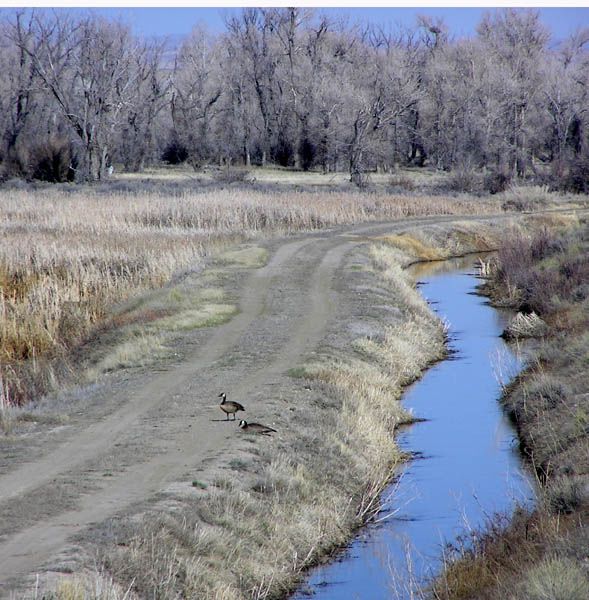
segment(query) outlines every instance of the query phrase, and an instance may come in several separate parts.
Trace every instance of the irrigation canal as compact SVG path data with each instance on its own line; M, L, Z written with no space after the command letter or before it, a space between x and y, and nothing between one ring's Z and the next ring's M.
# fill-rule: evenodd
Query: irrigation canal
M521 360L499 336L509 315L490 307L484 299L474 293L479 282L473 269L474 257L470 256L462 259L416 265L412 269L421 291L433 308L449 325L451 357L429 369L421 379L405 391L403 403L420 421L398 433L398 442L403 450L415 455L383 495L380 518L363 529L349 547L336 561L311 571L307 580L292 598L299 600L311 597L317 600L381 600L419 598L419 586L440 570L444 546L499 511L509 511L515 504L531 502L534 496L534 483L522 466L513 429L503 413L498 401L502 386L522 368Z

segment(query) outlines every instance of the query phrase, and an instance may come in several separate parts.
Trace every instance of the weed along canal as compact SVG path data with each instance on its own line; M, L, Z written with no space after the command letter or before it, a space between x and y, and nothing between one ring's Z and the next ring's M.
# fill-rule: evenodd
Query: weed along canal
M434 366L404 394L403 403L420 421L398 433L399 447L414 456L405 466L397 479L383 495L381 511L375 522L364 528L348 549L333 563L314 569L294 598L382 600L420 597L418 587L441 569L444 546L469 530L479 526L494 513L509 510L517 503L531 502L534 494L532 478L523 470L514 431L498 404L502 386L522 368L520 361L500 337L507 316L489 306L484 299L474 293L479 281L474 273L473 256L461 259L418 265L412 268L422 293L442 319L448 322L451 354L448 359Z

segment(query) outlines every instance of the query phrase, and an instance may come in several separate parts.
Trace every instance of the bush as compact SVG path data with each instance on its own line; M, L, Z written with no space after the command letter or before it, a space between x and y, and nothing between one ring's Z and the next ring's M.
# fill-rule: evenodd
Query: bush
M389 190L395 192L400 190L403 191L414 191L416 186L414 182L411 178L406 175L397 174L391 176L388 183Z
M271 154L276 163L281 166L286 167L294 165L294 150L292 144L287 140L281 137L276 144L272 149Z
M586 600L589 596L589 581L579 566L567 559L555 558L547 558L528 572L523 587L524 597L528 600Z
M570 397L571 393L570 388L566 385L548 375L540 375L530 381L528 385L524 386L520 386L506 398L507 407L513 419L519 423L535 419L539 414L551 409L565 402Z
M511 182L511 175L505 171L500 170L496 171L492 171L485 176L484 181L484 189L491 194L496 194L505 191L509 186Z
M483 179L481 174L476 172L474 169L461 167L452 171L446 181L446 185L447 189L454 192L473 193L481 193L483 190Z
M547 185L541 186L514 186L504 191L501 196L503 200L502 207L505 210L512 210L522 212L526 211L529 212L546 206L551 201L551 194Z
M515 234L501 246L498 255L499 268L497 270L497 280L502 286L511 289L512 306L527 314L534 312L541 316L549 314L554 309L557 298L564 298L585 272L583 261L570 265L570 269L574 276L567 278L556 269L542 269L538 263L554 255L567 253L569 243L565 240L555 237L545 229L530 238Z
M350 177L350 181L360 189L364 189L368 187L370 183L370 174L366 171L361 170L357 169L351 173Z
M583 499L582 486L578 480L568 477L559 477L547 485L545 492L545 502L550 512L554 514L569 514L573 512L581 506Z
M212 177L216 182L221 183L228 184L244 182L248 180L249 175L249 171L245 169L237 168L226 167L212 173Z
M317 152L316 146L312 141L305 137L302 140L299 147L299 154L301 163L301 167L304 171L308 171L314 165Z
M161 157L163 161L171 165L177 165L185 162L188 158L189 154L187 149L178 139L172 139L164 149Z
M554 378L548 375L541 375L530 383L528 387L528 397L530 402L538 403L542 410L548 410L554 408L571 397L572 393L569 386Z
M69 182L74 181L77 162L73 154L69 141L63 138L52 138L45 143L37 146L32 149L30 153L30 174L33 179L54 183Z
M574 160L567 173L562 180L561 187L564 191L581 194L589 194L589 156Z

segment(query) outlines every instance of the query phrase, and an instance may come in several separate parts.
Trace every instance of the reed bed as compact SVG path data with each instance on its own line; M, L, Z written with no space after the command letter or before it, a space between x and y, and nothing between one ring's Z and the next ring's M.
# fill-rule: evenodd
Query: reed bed
M284 192L273 194L244 189L218 190L202 193L185 191L174 196L157 193L111 193L95 188L82 190L6 190L0 193L0 350L3 404L22 404L44 390L54 378L47 376L48 365L67 356L105 319L111 306L145 290L162 286L178 271L199 266L206 256L225 245L249 238L318 229L373 220L391 220L420 215L482 213L498 210L498 203L462 198L430 197L410 197L342 192L310 193Z

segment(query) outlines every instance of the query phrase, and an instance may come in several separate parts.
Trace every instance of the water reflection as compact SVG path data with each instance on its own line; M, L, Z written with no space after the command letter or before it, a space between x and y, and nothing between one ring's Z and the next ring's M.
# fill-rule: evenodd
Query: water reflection
M510 509L517 502L529 502L533 496L533 482L522 469L513 430L503 414L497 401L501 391L501 382L513 376L521 369L520 361L499 336L504 327L507 315L488 306L484 299L473 294L478 281L473 272L471 256L463 259L419 265L411 269L414 277L422 282L421 291L437 313L449 323L453 358L431 368L422 379L406 391L403 402L416 416L427 420L407 428L399 434L398 441L403 450L420 454L404 468L399 479L388 492L393 500L384 503L384 511L391 510L390 518L381 523L367 526L338 562L314 570L304 588L294 598L300 599L312 594L314 598L328 600L413 598L414 583L439 570L442 546L467 529L476 526L494 512Z

